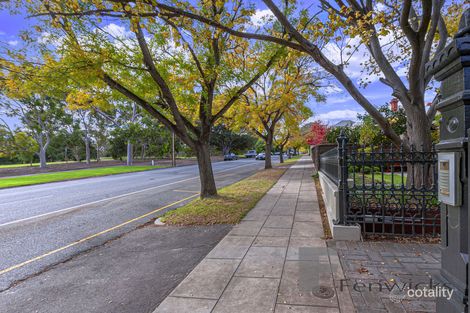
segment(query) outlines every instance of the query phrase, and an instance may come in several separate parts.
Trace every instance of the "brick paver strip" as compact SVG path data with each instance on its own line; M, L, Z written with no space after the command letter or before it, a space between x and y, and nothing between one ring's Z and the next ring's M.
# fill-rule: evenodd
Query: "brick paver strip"
M421 288L429 286L431 277L434 285L439 283L440 255L438 244L426 244L366 241L367 242L329 241L328 246L336 251L339 256L347 283L343 281L343 285L347 284L355 306L358 312L408 313L415 312L422 312L431 313L436 312L435 298L409 298L405 292L396 290L392 295L386 287L379 291L379 283L385 286L386 282L390 287L395 281L400 287L405 283L415 285L421 283ZM373 285L372 291L360 286L368 286ZM358 288L354 289L355 282L359 284Z
M275 185L255 207L206 257L157 308L153 313L212 312L282 313L291 312L315 312L322 313L355 312L349 289L339 290L340 280L344 278L339 259L334 249L328 249L326 243L321 237L323 233L316 192L312 178L312 161L307 157L303 157L285 173ZM412 258L403 254L402 258ZM384 302L383 307L390 306Z

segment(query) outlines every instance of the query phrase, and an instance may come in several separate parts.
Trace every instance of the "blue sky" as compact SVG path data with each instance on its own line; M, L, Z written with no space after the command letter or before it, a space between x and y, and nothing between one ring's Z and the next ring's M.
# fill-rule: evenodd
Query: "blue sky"
M328 89L326 102L322 103L317 103L313 100L307 104L315 114L310 120L315 120L319 119L329 124L333 124L341 120L348 119L355 120L357 113L364 113L364 110L342 89L338 83L335 83L336 87ZM21 30L26 29L32 25L33 21L23 15L16 15L12 16L6 11L0 11L0 42L12 46L20 44L19 34ZM360 89L375 106L380 106L388 102L391 98L391 89L378 81L373 79L374 81L365 88ZM360 72L361 67L359 63L363 60L364 56L360 53L352 58L350 64L346 69L347 74L351 77L354 82L358 82L364 74ZM262 3L257 5L259 16L265 15L269 12ZM335 59L335 49L330 47L330 49L326 49L325 54L331 58ZM426 99L431 102L433 96L431 92Z

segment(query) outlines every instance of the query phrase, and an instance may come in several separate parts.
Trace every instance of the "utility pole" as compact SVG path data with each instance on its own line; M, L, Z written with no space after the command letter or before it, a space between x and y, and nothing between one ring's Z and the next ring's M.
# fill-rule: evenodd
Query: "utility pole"
M175 150L175 134L172 130L172 167L176 167L176 163Z

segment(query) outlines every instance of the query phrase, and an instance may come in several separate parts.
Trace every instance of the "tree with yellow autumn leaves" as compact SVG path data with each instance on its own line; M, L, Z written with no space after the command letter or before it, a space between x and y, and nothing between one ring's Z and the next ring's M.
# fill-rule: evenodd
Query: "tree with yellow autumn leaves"
M274 43L306 54L326 71L331 74L344 89L375 121L385 135L397 146L403 145L405 151L414 148L423 151L430 151L432 143L431 129L439 99L436 94L430 108L426 110L426 92L433 88L431 75L425 72L425 65L436 54L443 50L458 21L459 12L463 10L465 1L425 0L386 1L382 0L361 1L349 0L319 0L321 11L315 13L310 6L299 9L300 1L286 1L262 0L275 18L275 22L259 31L246 29L245 25L227 23L219 17L212 18L205 16L200 8L192 6L188 2L178 1L165 2L156 0L147 3L150 7L144 12L136 12L137 16L144 14L148 16L178 16L200 21L232 35L242 38ZM369 77L378 76L390 94L399 99L403 106L408 119L406 135L399 136L387 120L346 71L351 56L361 50L367 55L364 64L364 83L369 82ZM323 49L328 42L334 42L341 47L339 58L334 58ZM423 175L415 173L418 184ZM135 2L122 0L121 4Z
M210 157L209 144L211 128L275 62L284 49L279 48L253 52L252 44L245 40L231 36L205 24L193 20L165 15L148 17L139 13L151 9L152 4L144 1L133 3L121 3L113 1L35 1L23 3L32 15L40 16L43 22L38 28L41 34L47 30L49 45L55 47L56 71L68 73L62 78L63 89L70 92L66 100L76 108L112 106L115 101L129 100L133 102L172 131L195 152L198 161L201 186L201 197L217 195ZM235 1L232 7L226 7L224 2L216 1L209 2L203 1L199 3L200 13L211 19L219 19L234 25L245 24L252 12L241 7L241 2ZM117 35L102 23L103 18L125 30Z
M319 89L323 83L324 76L310 64L310 60L295 52L291 52L286 55L256 81L243 96L241 100L230 110L230 114L236 122L237 127L247 127L265 142L265 169L272 168L271 155L276 135L280 130L281 123L288 133L290 128L293 135L297 127L313 114L305 104L312 96L318 101L323 100L323 96L319 93Z

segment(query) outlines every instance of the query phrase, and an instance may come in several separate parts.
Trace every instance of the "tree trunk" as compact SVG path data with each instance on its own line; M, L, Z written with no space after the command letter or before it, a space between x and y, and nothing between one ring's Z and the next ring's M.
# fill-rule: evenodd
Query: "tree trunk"
M405 107L407 118L407 140L410 147L410 151L428 152L432 150L431 126L424 110L424 103L416 105L409 105ZM428 187L432 184L433 177L432 176L432 171L429 165L414 164L416 165L407 164L407 172L408 176L407 183L408 188L413 186L417 188Z
M98 145L96 145L96 161L99 162L100 162L100 146Z
M128 140L127 145L127 159L126 164L127 166L131 166L133 163L133 146L130 140Z
M141 160L144 160L146 149L146 144L142 144L141 149Z
M78 147L75 147L73 150L73 154L74 158L77 162L80 162L80 152Z
M272 162L271 157L273 141L273 136L270 134L268 134L267 139L265 143L266 144L265 149L265 169L271 169L272 167Z
M40 146L39 156L40 162L40 167L41 169L45 169L47 166L46 149L46 147L42 146Z
M280 163L284 163L283 152L283 147L280 147Z
M196 145L196 151L199 171L200 177L201 190L200 194L201 198L212 197L217 195L217 190L213 173L210 156L209 143L200 143Z
M84 139L85 143L85 148L86 160L86 164L89 165L90 163L90 158L91 160L90 153L91 155L90 150L90 141L88 137L87 137Z
M47 138L45 143L44 141L44 137L42 135L38 135L40 136L35 137L37 143L39 147L39 152L37 153L39 157L40 163L40 167L41 169L45 169L47 166L47 155L46 155L48 144L49 146L49 141Z

